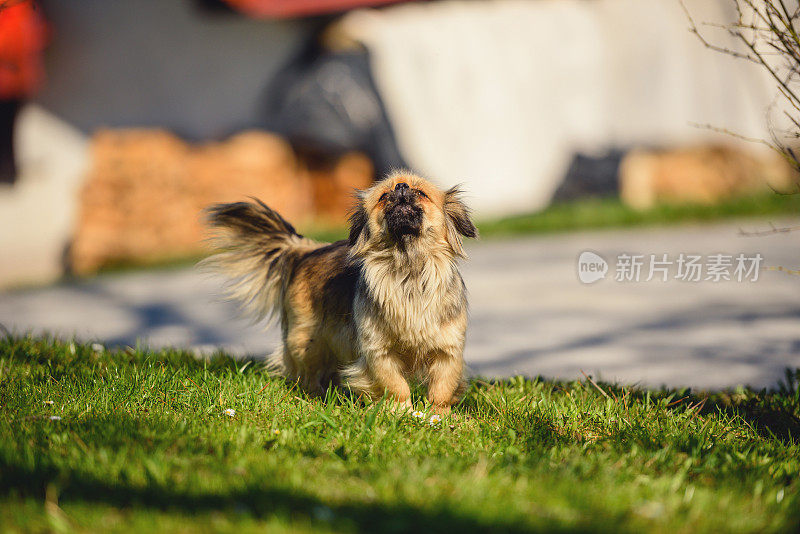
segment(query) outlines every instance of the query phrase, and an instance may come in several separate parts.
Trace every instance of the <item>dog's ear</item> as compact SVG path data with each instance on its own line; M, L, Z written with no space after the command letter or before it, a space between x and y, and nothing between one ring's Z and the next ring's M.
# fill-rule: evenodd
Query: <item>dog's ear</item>
M356 204L349 217L350 228L348 242L353 251L356 255L364 246L369 236L369 229L367 225L368 217L366 210L362 191L356 191Z
M443 208L447 221L447 239L455 254L464 257L465 255L462 244L462 236L473 238L478 237L478 231L471 219L469 209L464 202L462 198L462 192L459 186L455 186L445 191L444 198Z
M463 193L459 186L454 186L445 192L444 199L444 209L445 213L457 232L466 237L474 238L478 236L478 231L471 219L469 209L461 198Z

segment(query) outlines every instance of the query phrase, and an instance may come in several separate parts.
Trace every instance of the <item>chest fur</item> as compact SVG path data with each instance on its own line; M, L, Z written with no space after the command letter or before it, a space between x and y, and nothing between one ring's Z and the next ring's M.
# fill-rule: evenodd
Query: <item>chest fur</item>
M452 262L440 262L431 261L416 269L403 269L389 263L376 262L364 267L357 297L357 306L366 312L363 318L372 323L372 327L386 331L399 345L412 349L431 350L441 343L445 330L464 328L456 320L467 311L463 283L456 267Z

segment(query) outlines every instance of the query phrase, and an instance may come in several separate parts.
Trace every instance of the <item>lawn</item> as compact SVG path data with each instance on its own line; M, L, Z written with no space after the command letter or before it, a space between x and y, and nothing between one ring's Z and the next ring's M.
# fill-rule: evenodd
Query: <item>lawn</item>
M787 372L786 381L774 390L713 393L638 389L588 381L566 383L518 378L495 382L474 379L463 402L440 423L391 412L383 403L367 405L333 388L324 399L311 398L265 373L256 362L237 361L223 355L204 361L184 352L131 349L109 352L101 347L26 337L0 339L0 531L163 531L392 532L656 531L794 532L800 527L800 372Z
M647 210L636 210L625 205L618 198L600 198L576 200L554 204L540 212L484 221L478 225L483 236L498 236L610 228L645 226L659 226L716 221L734 218L793 216L800 214L800 195L782 195L772 193L768 194L729 199L715 205L683 204L661 204Z

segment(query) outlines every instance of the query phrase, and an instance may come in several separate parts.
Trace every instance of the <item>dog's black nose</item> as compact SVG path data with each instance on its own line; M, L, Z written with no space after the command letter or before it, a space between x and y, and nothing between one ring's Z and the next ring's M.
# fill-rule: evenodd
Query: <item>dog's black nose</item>
M401 183L397 183L395 187L395 191L402 192L400 191L406 190L410 187L405 183L403 182L399 182Z

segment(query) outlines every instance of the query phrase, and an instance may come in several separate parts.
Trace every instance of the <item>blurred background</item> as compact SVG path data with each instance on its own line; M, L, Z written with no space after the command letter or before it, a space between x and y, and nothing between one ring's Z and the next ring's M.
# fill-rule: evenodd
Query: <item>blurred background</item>
M367 187L393 168L408 167L445 186L463 183L485 241L473 246L465 274L473 295L473 325L468 356L477 373L573 375L585 367L622 380L717 386L770 383L785 365L799 365L797 278L772 271L753 284L620 286L608 280L590 288L577 282L574 259L584 248L597 251L611 262L617 253L764 252L772 267L797 267L796 239L790 231L742 241L740 217L756 229L780 219L792 226L800 202L792 195L798 181L792 162L755 140L771 140L785 121L775 81L763 67L708 47L690 30L696 22L716 46L735 52L742 44L721 26L737 19L735 0L509 0L383 1L370 0L40 0L0 0L0 289L0 320L7 330L49 332L119 345L141 342L259 354L278 341L275 333L234 321L234 306L212 299L219 284L202 280L190 269L164 270L165 263L201 257L205 251L201 210L209 204L258 196L312 237L342 238L353 189ZM123 266L126 274L106 274Z

